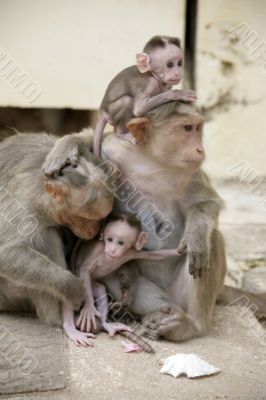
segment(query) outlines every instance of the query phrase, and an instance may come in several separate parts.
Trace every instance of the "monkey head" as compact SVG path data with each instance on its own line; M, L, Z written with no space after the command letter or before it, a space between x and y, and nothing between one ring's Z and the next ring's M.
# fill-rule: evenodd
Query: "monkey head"
M104 250L106 257L111 260L115 260L120 258L125 255L129 250L133 249L140 252L148 240L148 232L141 231L140 227L135 224L133 224L129 221L123 215L107 223L101 236L99 240L103 240L105 245Z
M46 179L44 187L49 196L49 204L51 216L55 222L61 225L67 226L72 230L75 235L84 239L88 240L96 236L99 231L100 225L100 220L106 217L112 210L114 198L104 183L106 179L106 174L99 166L97 169L93 163L81 157L79 165L75 168L68 166L63 169L60 176L54 179Z
M141 136L143 152L148 151L159 161L164 165L171 167L190 173L194 173L201 165L205 158L205 154L202 141L203 135L204 118L200 115L192 105L179 102L172 102L160 106L150 112L144 117L132 119L127 126L133 137L137 137Z
M183 74L183 53L182 49L174 44L169 43L165 45L165 47L158 46L149 51L149 53L140 53L136 55L137 63L137 67L139 72L143 73L150 72L156 78L160 81L165 84L176 85L181 81Z

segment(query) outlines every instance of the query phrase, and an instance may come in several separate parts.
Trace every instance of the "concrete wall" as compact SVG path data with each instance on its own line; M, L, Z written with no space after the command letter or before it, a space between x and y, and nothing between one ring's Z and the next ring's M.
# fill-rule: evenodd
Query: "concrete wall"
M265 21L266 9L266 2L262 0L205 0L199 2L197 53L197 89L199 97L199 102L206 114L207 121L205 132L205 141L208 158L206 164L206 170L213 176L221 178L228 177L227 170L242 161L259 175L266 175L266 159L265 155L266 143L266 25Z
M86 0L45 0L0 0L0 106L90 109L97 109L99 105L107 84L115 74L123 68L134 63L134 56L137 51L141 50L146 40L155 34L162 33L180 36L183 40L184 28L185 0L101 0L97 2ZM196 79L199 104L206 116L205 142L208 158L204 167L213 177L224 178L230 177L227 171L234 165L244 160L259 176L266 174L265 150L266 144L266 26L265 22L266 8L266 0L200 0L198 14ZM25 72L30 86L23 90L23 78L20 82L18 77ZM228 33L241 24L242 28Z
M141 51L146 41L155 34L161 34L177 35L183 39L184 23L184 0L143 0L101 0L97 1L81 0L13 0L9 1L0 0L0 76L6 75L5 79L0 79L0 106L67 107L82 109L97 109L107 85L112 78L122 69L135 63L135 53ZM34 96L29 96L31 87L23 92L22 85L18 86L22 95L14 89L15 83L14 76L8 76L11 65L1 72L4 65L3 56L6 51L20 68L28 73L30 79L36 83L36 88L42 92L35 101ZM13 85L8 84L13 80Z

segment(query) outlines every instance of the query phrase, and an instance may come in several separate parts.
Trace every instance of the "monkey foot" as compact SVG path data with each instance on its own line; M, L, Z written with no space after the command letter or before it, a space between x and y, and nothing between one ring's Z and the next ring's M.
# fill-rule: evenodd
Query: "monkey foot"
M88 338L95 338L95 335L91 333L84 332L80 332L80 331L76 329L64 327L66 328L64 328L67 335L70 339L72 341L76 344L75 345L83 347L92 347L94 346L93 342Z
M178 312L176 308L174 313L172 313L173 309L171 309L168 313L166 309L163 311L159 311L154 313L150 316L146 317L143 321L144 329L144 336L152 340L158 340L160 336L170 340L176 341L184 340L184 329L188 332L185 313L179 311Z
M117 332L122 331L127 331L132 332L132 329L128 326L121 323L112 323L104 322L102 326L102 327L110 336L114 336Z

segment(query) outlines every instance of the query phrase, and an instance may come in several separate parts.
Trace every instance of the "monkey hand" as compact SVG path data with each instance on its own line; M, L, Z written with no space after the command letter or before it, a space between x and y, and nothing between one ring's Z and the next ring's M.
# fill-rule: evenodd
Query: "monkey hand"
M187 254L188 259L189 263L189 272L195 279L201 277L206 270L208 266L209 257L209 253L207 243L206 246L202 243L198 243L196 244L191 241L187 240L186 238L182 238L180 242L177 250L179 255L183 255Z
M66 149L62 149L61 148L59 152L59 147L56 143L54 147L47 156L45 161L42 167L43 174L47 177L55 177L59 176L62 169L70 164L74 168L76 168L78 164L79 160L78 148L76 145Z
M97 317L100 317L100 315L96 308L95 308L94 304L85 302L85 303L80 312L79 316L77 320L76 325L82 332L91 332L92 329L97 329Z
M174 89L176 90L171 90L172 101L173 100L181 100L187 102L192 102L196 101L197 97L196 93L194 91L190 90L182 90Z
M84 300L85 296L85 290L83 281L72 274L73 273L67 272L67 275L63 283L63 281L62 280L63 288L63 295L66 301L71 304L72 307L76 310L78 310Z

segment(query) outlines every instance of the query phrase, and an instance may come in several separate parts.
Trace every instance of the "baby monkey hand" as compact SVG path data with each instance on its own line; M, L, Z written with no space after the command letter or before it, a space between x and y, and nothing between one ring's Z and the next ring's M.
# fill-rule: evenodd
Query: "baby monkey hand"
M182 90L174 89L176 90L171 90L172 100L181 100L187 102L192 102L196 101L197 97L196 93L194 91L190 90Z
M91 332L92 329L97 329L97 323L96 318L101 316L93 304L91 302L90 304L85 302L85 303L80 312L80 314L77 320L76 325L82 332Z

